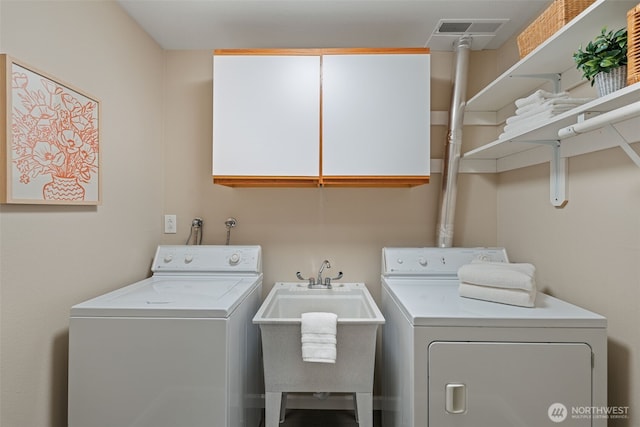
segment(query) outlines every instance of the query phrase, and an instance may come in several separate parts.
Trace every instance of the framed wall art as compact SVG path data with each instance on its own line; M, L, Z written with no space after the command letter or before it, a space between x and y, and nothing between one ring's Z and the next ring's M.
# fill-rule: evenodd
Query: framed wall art
M0 57L0 101L4 109L0 122L0 133L4 140L0 145L0 202L10 204L97 205L101 203L100 102L94 97L54 77L23 63L3 53Z

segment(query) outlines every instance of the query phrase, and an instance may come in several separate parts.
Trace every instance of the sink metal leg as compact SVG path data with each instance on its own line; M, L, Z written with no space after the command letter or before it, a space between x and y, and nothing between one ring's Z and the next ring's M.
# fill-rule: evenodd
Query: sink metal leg
M355 422L359 424L358 408L357 403L356 393L353 393L352 395L354 407L355 417Z
M278 427L280 423L284 421L284 416L286 405L286 393L278 392L265 392L265 427Z
M373 427L373 393L356 393L355 402L356 415L356 419L360 427Z
M280 418L279 422L284 424L286 414L286 410L288 394L284 392L283 391L281 399L280 412Z

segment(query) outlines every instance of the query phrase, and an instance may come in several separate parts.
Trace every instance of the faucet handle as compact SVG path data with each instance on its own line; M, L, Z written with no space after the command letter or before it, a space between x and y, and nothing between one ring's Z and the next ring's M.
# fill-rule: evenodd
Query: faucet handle
M337 280L343 277L343 273L344 272L340 271L337 276L332 278L326 277L325 280L325 285L330 287L332 279L333 280Z
M315 278L311 277L308 279L303 278L301 274L301 272L296 272L296 277L300 280L304 281L308 281L308 283L310 287L315 285Z

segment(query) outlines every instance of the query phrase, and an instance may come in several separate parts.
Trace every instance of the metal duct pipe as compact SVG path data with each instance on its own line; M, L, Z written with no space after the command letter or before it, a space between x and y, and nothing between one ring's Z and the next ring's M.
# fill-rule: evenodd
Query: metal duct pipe
M457 191L457 182L461 152L463 121L466 102L467 78L468 71L469 53L471 45L471 37L463 36L458 41L456 47L456 62L451 105L450 110L449 125L442 178L442 186L440 200L440 210L437 225L437 247L451 247L453 243L454 220Z

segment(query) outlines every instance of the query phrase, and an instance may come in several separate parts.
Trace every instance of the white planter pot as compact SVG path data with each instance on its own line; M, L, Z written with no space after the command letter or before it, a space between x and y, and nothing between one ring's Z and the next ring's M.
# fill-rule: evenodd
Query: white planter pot
M609 73L601 72L594 77L595 81L595 85L599 96L604 96L625 87L627 78L627 65L612 69Z

